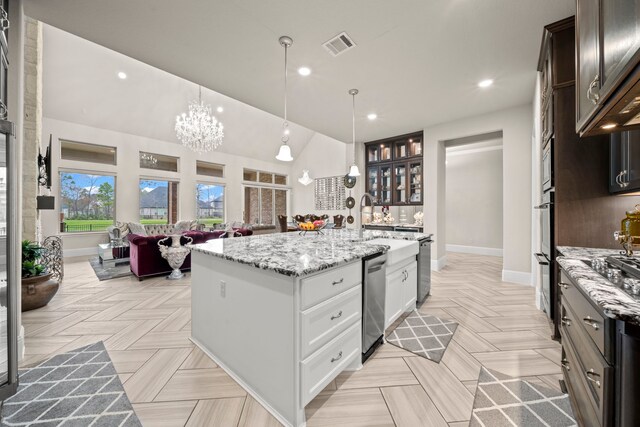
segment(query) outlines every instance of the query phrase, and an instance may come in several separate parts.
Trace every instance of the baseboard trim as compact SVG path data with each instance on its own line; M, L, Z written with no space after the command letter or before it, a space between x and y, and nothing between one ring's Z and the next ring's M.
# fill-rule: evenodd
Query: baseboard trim
M443 269L446 265L447 264L447 260L446 255L436 260L432 259L431 262L431 269L434 271L439 271Z
M200 343L197 339L190 337L190 340L209 357L221 368L249 394L283 425L287 427L292 427L294 426L276 410L259 396L244 380L237 375ZM300 427L306 427L306 421L305 421Z
M532 276L530 272L526 272L506 270L502 269L502 281L512 283L529 286L532 286Z
M499 248L480 247L472 246L458 245L450 244L445 245L447 252L452 252L474 254L501 257L503 256L503 249Z
M89 247L85 248L63 249L63 258L67 258L80 256L91 255L97 256L97 247Z

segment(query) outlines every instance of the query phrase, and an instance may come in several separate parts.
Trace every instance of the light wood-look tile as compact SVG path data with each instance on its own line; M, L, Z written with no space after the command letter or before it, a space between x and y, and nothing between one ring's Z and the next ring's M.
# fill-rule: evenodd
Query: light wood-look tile
M459 421L469 420L473 403L473 396L468 390L450 370L444 364L437 364L421 357L405 359L407 363L439 411L447 422Z
M125 390L131 402L151 402L157 396L189 354L191 349L160 349L124 384Z
M518 377L523 376L534 376L561 373L560 366L533 350L515 350L511 351L507 351L484 353L474 353L474 357L484 366L488 368L510 376Z
M396 387L385 387L381 389L382 393L397 427L411 427L415 426L432 427L447 427L448 425L429 397L421 386L400 386Z
M237 426L246 400L243 396L238 398L233 398L206 400L199 400L187 423L187 427L205 427L228 426Z
M407 365L402 358L382 358L368 361L361 370L350 372L344 372L336 377L336 382L338 389L346 389L376 387L399 385L419 384L417 380Z
M332 381L306 408L308 426L377 426L410 425L415 420L421 420L417 427L429 421L440 422L443 418L453 427L467 426L471 413L471 404L477 383L478 364L484 363L491 369L505 367L511 373L533 374L526 379L557 389L560 378L558 344L551 341L551 330L544 315L535 308L533 289L501 281L502 258L450 253L448 265L441 271L432 273L432 293L419 312L457 321L459 326L441 364L436 364L390 344L382 345L359 373L342 375L337 381ZM190 310L190 274L178 281L166 281L163 276L139 281L132 277L101 281L96 278L86 258L65 259L65 278L51 303L40 309L22 313L25 335L26 354L20 366L32 366L54 355L100 341L105 343L120 377L144 426L182 426L210 420L209 425L225 425L227 420L218 421L219 414L233 419L238 413L238 401L243 403L240 415L231 425L256 427L281 425L220 368L188 340L191 331ZM435 415L425 417L425 410ZM514 323L516 317L527 318Z
M339 426L362 427L394 427L394 422L379 388L368 388L353 390L339 390L334 393L320 395L310 402L305 409L307 420L307 427L328 427Z
M459 344L456 341L452 340L449 344L440 363L444 363L451 371L461 381L477 380L480 372L481 366L479 362Z
M238 424L238 427L282 427L282 424L275 418L254 399L250 396L247 396L242 411L241 418ZM306 426L310 426L308 422Z
M212 360L198 347L194 347L191 353L180 367L179 369L209 369L218 367L218 365Z
M527 349L550 348L560 347L558 343L544 338L537 334L531 331L523 330L525 331L508 331L481 333L477 334L482 338L501 350L516 350Z
M146 403L136 403L132 404L134 410L144 427L184 427L195 408L198 401L176 401L172 402Z
M208 369L179 370L174 373L173 377L169 380L155 399L155 401L171 401L178 395L187 400L212 399L230 397L242 397L246 396L246 392L228 375L220 368Z

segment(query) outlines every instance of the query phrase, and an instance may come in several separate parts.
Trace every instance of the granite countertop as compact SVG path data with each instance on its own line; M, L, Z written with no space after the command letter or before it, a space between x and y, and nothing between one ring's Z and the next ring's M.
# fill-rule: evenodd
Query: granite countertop
M379 238L385 238L411 240L420 240L431 237L429 234L405 232L365 231L361 240L357 230L324 230L324 235L309 231L305 236L294 233L282 233L224 239L214 239L202 244L188 245L192 250L243 264L289 276L299 277L335 267L377 253L386 253L388 246L367 244L363 241Z
M620 250L573 247L557 247L558 251L563 255L557 258L558 263L566 272L596 304L600 306L608 317L640 325L640 302L588 266L584 261L597 257L603 257L620 254Z
M390 223L388 224L383 222L381 223L373 223L371 222L363 225L367 226L371 226L390 227L402 227L419 228L423 228L423 225L413 224Z

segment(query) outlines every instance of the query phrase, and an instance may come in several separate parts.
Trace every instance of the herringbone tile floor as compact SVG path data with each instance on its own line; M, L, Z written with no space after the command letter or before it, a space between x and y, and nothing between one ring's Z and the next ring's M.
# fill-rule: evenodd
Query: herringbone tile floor
M432 295L420 311L456 321L460 324L440 364L432 362L388 344L383 345L359 372L341 375L306 407L308 426L466 426L470 417L474 393L481 365L514 376L522 376L557 389L560 376L560 345L550 340L550 329L545 316L534 307L534 289L500 281L502 258L448 253L449 265L440 272L433 272ZM280 424L227 375L190 342L190 297L189 276L180 281L168 281L161 277L138 282L134 277L98 282L87 260L76 260L65 265L66 276L58 294L47 307L22 314L26 337L26 356L22 365L28 366L50 356L100 340L104 342L139 417L145 426L276 426Z

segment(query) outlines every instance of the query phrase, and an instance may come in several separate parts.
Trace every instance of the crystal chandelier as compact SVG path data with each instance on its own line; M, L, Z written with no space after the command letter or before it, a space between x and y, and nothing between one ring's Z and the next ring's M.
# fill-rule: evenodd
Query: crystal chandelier
M284 47L284 112L283 135L281 139L282 143L276 156L276 159L282 161L293 161L290 148L288 145L290 131L288 127L287 114L287 56L288 48L292 45L293 41L289 36L280 36L279 41L280 45Z
M188 115L184 113L176 118L175 130L178 138L182 143L185 146L196 152L201 153L207 152L217 148L222 144L222 140L224 136L222 123L219 123L212 113L210 105L205 105L202 100L201 92L201 88L199 85L199 100L190 102Z
M140 156L140 161L143 166L149 168L153 168L157 167L158 159L153 155L149 153L141 153Z

